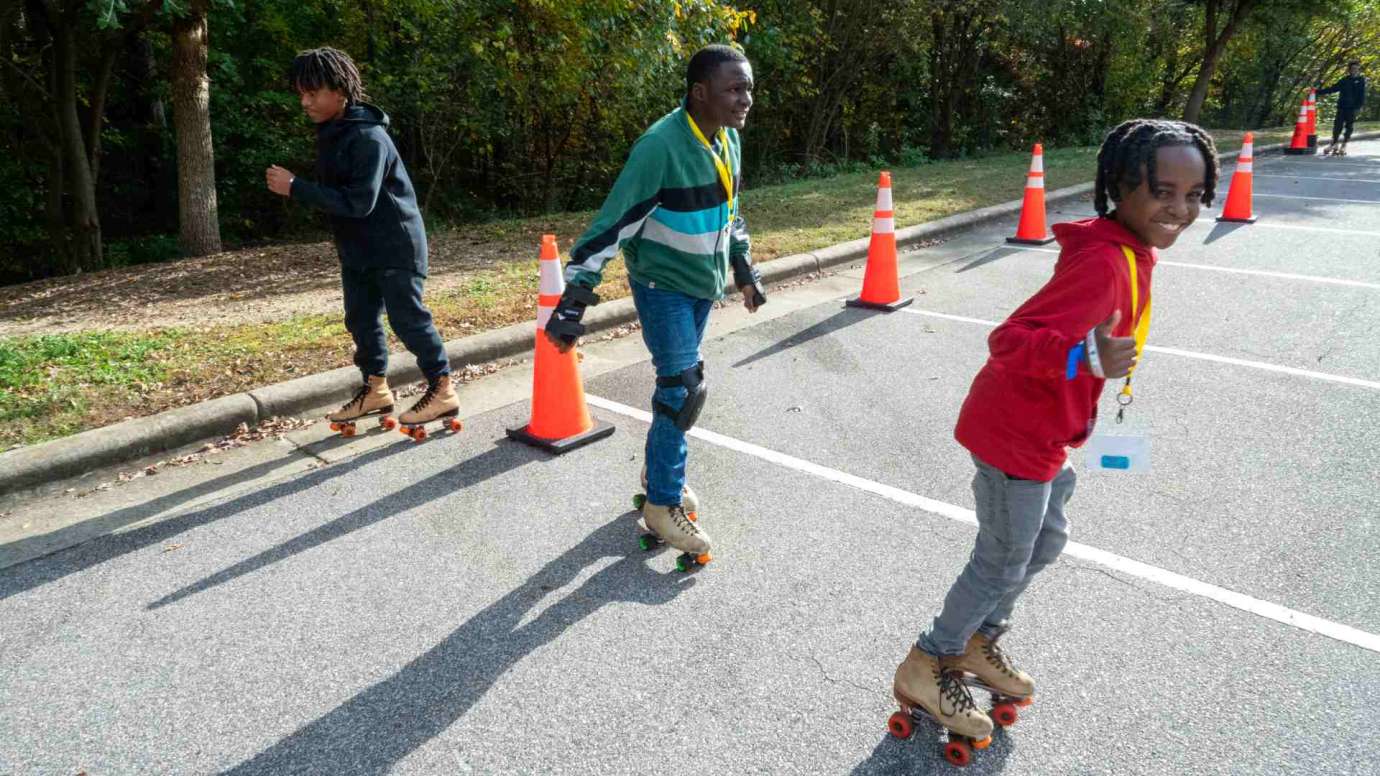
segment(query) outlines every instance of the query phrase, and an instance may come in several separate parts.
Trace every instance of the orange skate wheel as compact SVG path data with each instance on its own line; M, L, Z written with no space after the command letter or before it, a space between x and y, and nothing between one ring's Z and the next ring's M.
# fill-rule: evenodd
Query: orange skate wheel
M397 421L391 417L384 417L380 422L380 426L386 430L391 430L397 427Z
M341 434L346 437L353 437L356 433L356 428L352 425L345 425L341 430Z
M341 427L339 423L334 421L329 424L330 431L340 431Z
M1019 720L1019 716L1016 706L1012 703L1002 703L994 706L991 713L991 719L998 725L1004 727L1008 727L1015 724Z
M959 741L949 741L944 748L944 756L947 761L958 767L964 767L971 763L972 759L972 751L967 745Z
M687 518L692 522L698 521L698 516L697 512L687 512Z
M1025 698L1015 700L1014 703L1019 707L1023 708L1028 707L1032 704L1034 700L1033 695Z
M427 438L427 433L424 427L417 427L412 434L412 438L417 442L421 442Z
M698 564L702 566L708 564L712 559L712 555L709 553L703 553L698 555L695 559Z
M979 740L975 740L971 741L973 749L980 750L988 748L992 742L991 735Z
M909 714L902 711L896 711L888 720L888 729L890 734L899 739L905 740L910 738L913 732L913 724Z
M453 432L457 432L462 431L463 425L461 421L457 419L450 419L448 422L449 429Z
M404 435L411 437L412 433L411 429L404 426L399 426L398 431Z

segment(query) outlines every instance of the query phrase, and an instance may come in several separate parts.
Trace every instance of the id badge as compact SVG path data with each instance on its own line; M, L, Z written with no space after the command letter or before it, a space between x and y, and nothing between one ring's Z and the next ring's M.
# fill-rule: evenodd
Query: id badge
M1150 439L1146 434L1138 432L1129 432L1116 434L1096 433L1090 437L1085 446L1086 456L1085 464L1087 469L1096 469L1127 472L1144 472L1150 470L1150 456L1151 450Z

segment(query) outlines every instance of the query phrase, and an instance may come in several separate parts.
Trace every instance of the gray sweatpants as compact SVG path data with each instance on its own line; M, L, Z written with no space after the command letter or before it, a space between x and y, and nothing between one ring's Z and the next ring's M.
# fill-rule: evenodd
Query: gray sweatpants
M1016 479L974 457L977 471L972 484L979 530L969 561L945 597L943 609L915 646L937 657L962 654L970 637L978 630L993 636L1006 627L1015 603L1037 573L1057 558L1068 541L1068 522L1064 510L1075 489L1076 475L1068 463L1051 482Z

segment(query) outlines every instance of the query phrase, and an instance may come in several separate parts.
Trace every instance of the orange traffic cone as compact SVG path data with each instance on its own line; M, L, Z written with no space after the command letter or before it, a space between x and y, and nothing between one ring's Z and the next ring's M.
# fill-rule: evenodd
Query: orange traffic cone
M564 453L610 435L616 430L610 423L592 420L588 411L578 366L578 356L574 349L562 354L547 338L544 329L565 288L554 234L543 235L540 253L540 280L535 347L531 421L527 425L506 430L509 438L539 447L555 454Z
M1307 99L1308 121L1308 129L1306 141L1308 148L1313 149L1317 148L1317 100L1316 89L1310 88Z
M1223 222L1253 223L1257 220L1253 213L1252 199L1253 195L1253 133L1246 132L1222 214L1216 221Z
M899 290L897 250L896 246L893 203L890 173L884 170L879 177L877 198L863 286L860 297L846 302L847 306L893 311L910 304L914 297L901 299Z
M1312 155L1316 150L1309 147L1307 142L1308 130L1308 109L1306 97L1301 106L1292 138L1289 146L1282 151L1287 155Z
M1027 178L1021 215L1015 237L1007 238L1008 243L1031 245L1043 245L1053 241L1054 237L1047 232L1046 217L1043 160L1043 148L1041 142L1034 145L1032 161Z

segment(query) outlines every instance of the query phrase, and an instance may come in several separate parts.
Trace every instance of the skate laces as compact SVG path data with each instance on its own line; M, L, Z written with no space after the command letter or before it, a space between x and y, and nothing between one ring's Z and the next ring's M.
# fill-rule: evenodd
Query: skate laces
M353 396L342 408L343 411L357 405L362 409L364 405L365 399L371 391L371 386L367 382L359 388Z
M429 382L426 391L416 404L411 408L414 412L422 409L428 405L435 397L438 391L439 385L439 380Z
M963 672L941 666L935 669L938 676L941 700L946 701L954 708L954 715L976 709L976 704L967 685L961 680Z
M986 641L983 650L989 662L1009 676L1015 677L1014 666L1009 657L998 647L996 638L991 638Z
M685 533L692 535L698 535L699 531L698 527L689 518L683 507L678 505L670 508L669 513L678 529Z

